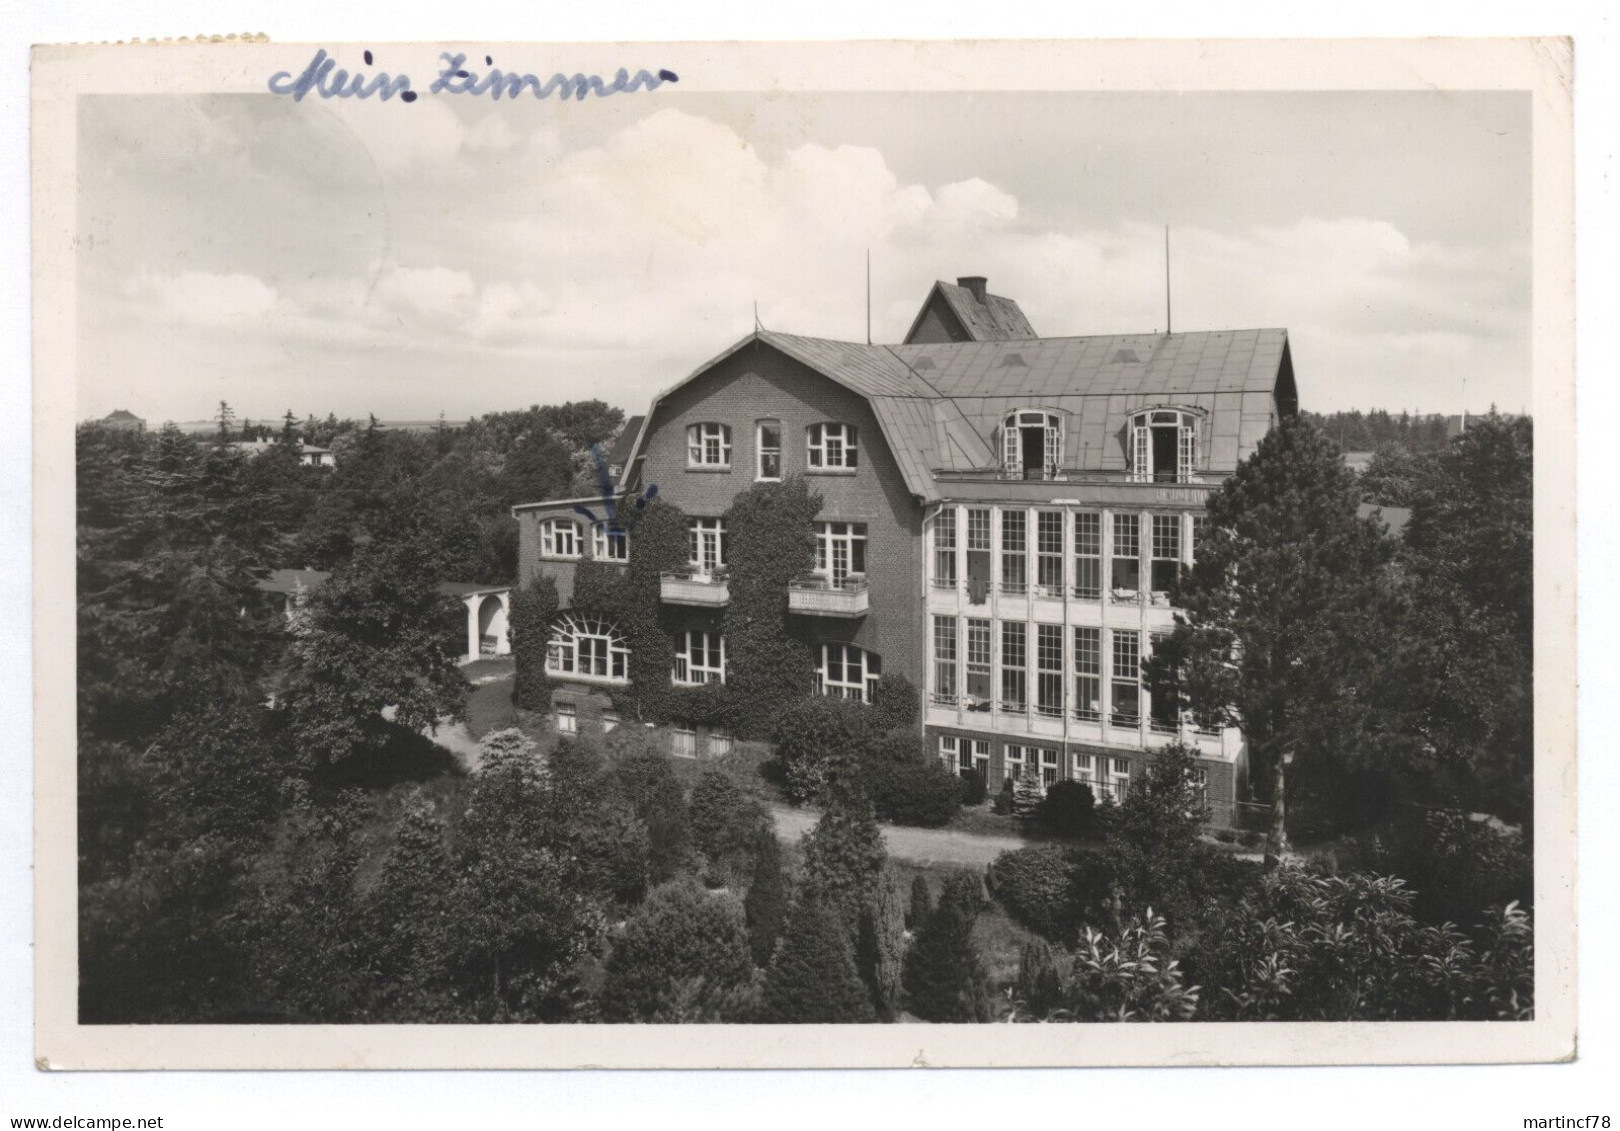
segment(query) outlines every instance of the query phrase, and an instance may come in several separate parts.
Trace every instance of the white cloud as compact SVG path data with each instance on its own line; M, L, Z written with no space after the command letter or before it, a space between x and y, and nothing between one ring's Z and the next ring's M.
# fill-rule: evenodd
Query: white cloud
M248 326L271 312L278 302L278 292L255 276L244 274L221 274L199 271L186 271L170 275L143 273L128 281L123 292L135 303L155 308L151 311L157 319L165 322L195 326Z

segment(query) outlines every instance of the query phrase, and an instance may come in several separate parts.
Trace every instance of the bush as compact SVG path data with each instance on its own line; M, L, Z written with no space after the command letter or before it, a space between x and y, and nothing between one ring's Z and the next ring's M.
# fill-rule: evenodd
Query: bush
M993 803L993 811L998 815L1012 815L1014 808L1014 787L1011 779L1005 779Z
M869 711L874 729L881 731L907 730L914 731L920 716L920 697L916 688L903 676L890 674L881 676L875 687Z
M606 963L602 1010L606 1020L622 1022L694 1022L738 1020L753 973L742 904L730 895L706 891L689 880L657 888L633 914Z
M1044 826L1061 835L1079 838L1091 834L1094 827L1095 798L1090 787L1082 782L1063 780L1053 784L1038 807L1037 817Z
M802 899L795 905L767 975L760 1020L777 1023L869 1023L876 1019L870 992L857 973L850 932L837 912L813 899Z
M797 805L823 800L836 775L847 775L859 764L861 748L866 740L868 721L864 705L839 698L813 697L793 703L779 715L774 737L777 755L783 771L787 796Z
M709 862L708 878L717 883L726 884L738 881L752 872L756 850L761 842L772 835L772 821L758 800L744 792L730 776L719 770L709 770L702 774L693 788L689 804L689 821L693 844Z
M1012 813L1020 819L1032 819L1036 817L1042 801L1040 780L1035 771L1027 770L1014 782L1011 804Z
M938 827L948 823L960 807L961 791L959 780L935 762L916 759L905 761L878 761L867 766L863 775L878 817L898 824L926 827Z
M1415 894L1414 913L1422 920L1437 923L1447 920L1468 926L1481 908L1515 902L1527 908L1531 906L1533 871L1522 833L1499 832L1484 821L1477 821L1457 810L1436 810L1411 814L1363 846L1370 870L1398 875L1407 880Z
M1075 890L1075 863L1071 850L1048 845L1003 852L991 864L987 872L987 885L992 895L1014 919L1046 937L1061 940L1074 934L1081 920Z
M744 904L751 953L755 964L762 967L768 967L787 914L789 890L781 862L781 851L774 834L768 834L757 846L754 862L754 870Z
M512 594L509 630L515 666L512 701L519 708L535 711L547 710L550 706L552 685L545 673L544 666L549 626L558 609L558 594L554 580L548 577L536 576L528 587L519 589Z
M961 778L961 804L970 807L981 805L988 799L988 789L985 777L976 772L972 772Z
M984 964L972 937L973 927L983 907L980 880L972 874L956 873L947 878L939 903L927 920L904 961L902 981L908 1008L917 1016L932 1022L986 1022L993 1018Z

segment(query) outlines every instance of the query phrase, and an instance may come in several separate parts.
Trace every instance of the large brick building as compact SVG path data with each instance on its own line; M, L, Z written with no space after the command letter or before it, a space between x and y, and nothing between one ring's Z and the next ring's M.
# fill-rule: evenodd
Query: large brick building
M661 598L681 620L671 678L688 683L724 678L726 664L717 611L726 605L724 514L736 495L762 480L803 474L825 501L817 520L818 570L782 596L820 663L813 691L864 698L880 673L902 674L924 694L923 727L928 748L953 767L987 776L992 788L1022 773L1087 781L1099 796L1122 794L1156 748L1176 738L1196 747L1215 820L1227 822L1244 791L1244 748L1238 731L1203 730L1154 706L1141 681L1140 661L1174 624L1167 589L1195 552L1205 496L1298 404L1286 332L1280 329L1039 339L1014 301L989 294L981 277L934 285L902 345L866 345L761 331L743 339L655 398L623 458L617 487L628 496L653 486L690 517L691 570L663 580ZM574 568L585 557L625 560L634 538L586 528L570 499L520 505L520 585L540 572L556 577L564 603L547 666L559 683L559 726L566 730L606 708L599 691L627 678L628 664L611 625L581 623L565 612ZM703 736L677 726L675 750L696 750Z

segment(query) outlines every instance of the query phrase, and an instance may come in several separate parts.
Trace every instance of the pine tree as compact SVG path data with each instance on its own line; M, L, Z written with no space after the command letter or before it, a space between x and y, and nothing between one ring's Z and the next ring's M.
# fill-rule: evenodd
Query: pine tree
M971 933L983 904L978 876L960 873L949 876L939 902L905 958L903 977L904 995L910 1012L932 1022L982 1022L992 1020L987 974Z
M781 933L788 908L788 883L782 867L780 847L773 833L766 833L755 848L753 874L744 905L752 955L756 964L762 968L768 966Z
M874 898L887 853L869 801L857 794L836 792L815 828L804 837L804 890L810 897L836 913L853 942L862 908Z
M605 1020L619 1022L703 1022L737 1020L736 1012L754 976L742 904L732 894L707 890L689 878L655 889L632 915L607 960L601 1004Z
M902 971L907 941L904 922L905 908L891 875L886 874L880 879L873 897L861 910L857 950L858 969L870 992L879 1020L892 1021L900 1013L902 993Z
M1021 819L1032 820L1038 816L1042 798L1040 779L1034 769L1025 769L1014 783L1012 807L1013 815Z
M914 935L922 930L932 912L933 906L930 890L926 879L921 875L916 875L911 886L909 907L906 920L907 927Z
M772 1023L867 1023L876 1019L869 992L857 973L848 932L839 914L815 899L802 897L789 915L787 927L767 975L760 1020Z

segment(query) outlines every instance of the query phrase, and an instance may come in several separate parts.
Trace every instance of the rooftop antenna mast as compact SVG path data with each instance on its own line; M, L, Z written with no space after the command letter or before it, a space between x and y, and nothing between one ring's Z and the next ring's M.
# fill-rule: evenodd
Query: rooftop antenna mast
M1165 283L1166 315L1166 336L1171 335L1171 295L1170 272L1170 241L1168 224L1166 224L1164 241L1165 247L1165 267L1166 279Z
M866 251L866 344L872 345L871 322L871 262L870 247Z

